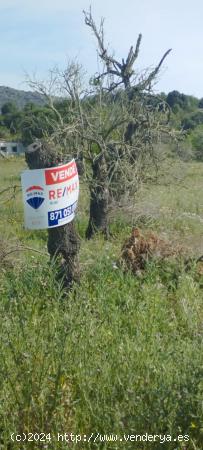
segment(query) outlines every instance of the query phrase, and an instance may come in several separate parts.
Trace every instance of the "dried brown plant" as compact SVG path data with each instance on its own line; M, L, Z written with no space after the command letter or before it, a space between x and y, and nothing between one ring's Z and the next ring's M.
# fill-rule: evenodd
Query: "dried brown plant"
M146 267L146 263L154 258L157 259L166 259L172 257L177 257L183 255L184 251L183 247L177 244L175 245L164 239L159 237L158 235L151 231L143 233L139 228L133 228L130 236L125 242L122 248L121 253L120 262L125 271L131 270L130 271L135 274L139 274Z

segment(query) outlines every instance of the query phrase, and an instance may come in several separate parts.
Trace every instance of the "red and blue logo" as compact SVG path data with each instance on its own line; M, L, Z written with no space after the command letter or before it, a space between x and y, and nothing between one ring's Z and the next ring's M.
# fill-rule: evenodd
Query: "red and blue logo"
M42 204L44 201L44 190L41 186L37 186L33 185L26 189L26 200L29 205L33 208L37 210Z

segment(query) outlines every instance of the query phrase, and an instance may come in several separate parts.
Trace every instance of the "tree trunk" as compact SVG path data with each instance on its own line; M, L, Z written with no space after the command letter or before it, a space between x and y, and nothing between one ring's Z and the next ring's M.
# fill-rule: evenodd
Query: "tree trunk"
M93 180L92 185L90 188L90 209L89 222L88 227L86 231L86 238L89 239L98 231L102 232L107 238L109 234L108 223L109 197L109 191L107 173L107 164L103 155L94 162L92 166L93 176Z
M52 229L48 229L48 241L47 246L51 259L61 256L58 278L63 278L63 283L64 287L70 287L73 281L78 281L79 277L79 269L78 254L80 246L80 241L75 229L74 221L69 223ZM46 143L37 142L30 145L26 151L25 156L26 161L30 169L40 169L52 167L59 165L62 161L61 156L54 146Z

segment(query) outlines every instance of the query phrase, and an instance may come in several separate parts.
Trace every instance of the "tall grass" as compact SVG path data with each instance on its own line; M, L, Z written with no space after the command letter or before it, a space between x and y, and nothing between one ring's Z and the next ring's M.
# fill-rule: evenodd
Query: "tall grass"
M201 279L197 277L195 267L186 272L180 260L162 264L152 261L143 275L137 278L129 273L124 274L117 263L122 241L129 228L129 223L120 221L112 226L114 237L107 243L99 236L89 243L82 242L81 256L82 276L81 283L67 294L55 280L55 266L50 264L46 255L42 256L28 251L16 266L14 258L12 267L2 268L0 274L1 353L0 372L0 421L1 435L0 448L7 450L42 448L57 449L130 449L157 450L202 449L203 435L203 366L202 323L203 317ZM73 443L58 442L56 436L65 432L89 436L93 433L126 435L145 434L170 434L174 439L179 435L190 435L189 443L168 442L164 444L145 442L87 442ZM34 247L44 249L46 242L46 233L25 233L16 223L16 237ZM11 442L11 433L51 433L51 442ZM79 231L84 234L85 216L81 210L82 220L78 225ZM12 236L12 225L5 230L8 236ZM4 206L4 217L6 222L8 204ZM20 208L20 200L12 208ZM161 193L157 188L157 200ZM155 197L155 189L151 195Z

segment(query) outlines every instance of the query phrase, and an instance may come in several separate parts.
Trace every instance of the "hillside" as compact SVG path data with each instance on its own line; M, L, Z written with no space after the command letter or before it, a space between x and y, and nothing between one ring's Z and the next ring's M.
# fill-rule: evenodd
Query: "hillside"
M36 92L19 90L12 88L4 86L0 86L0 109L6 102L11 102L15 103L18 108L21 109L28 103L33 103L37 105L41 106L45 104L45 100L41 94Z

